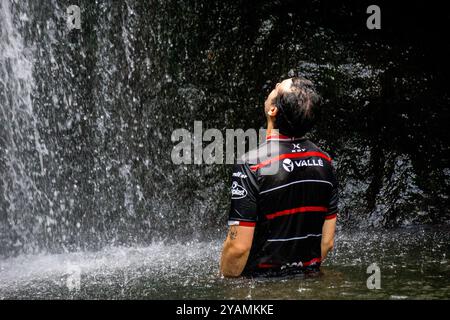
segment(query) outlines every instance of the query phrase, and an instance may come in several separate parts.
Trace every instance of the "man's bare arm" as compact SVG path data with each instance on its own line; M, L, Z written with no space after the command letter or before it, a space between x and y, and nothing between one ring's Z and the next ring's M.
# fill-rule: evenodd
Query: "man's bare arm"
M336 218L332 218L334 219L329 219L324 222L322 229L321 253L321 260L324 261L329 251L331 251L334 245L334 241L336 224Z
M240 276L247 262L253 239L254 231L254 227L240 226L231 226L224 244L222 253L220 269L222 274L226 277L236 277Z

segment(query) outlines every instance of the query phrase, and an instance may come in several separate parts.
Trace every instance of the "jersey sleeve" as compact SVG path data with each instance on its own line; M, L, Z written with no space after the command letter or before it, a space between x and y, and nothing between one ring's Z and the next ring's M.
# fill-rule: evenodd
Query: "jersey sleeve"
M248 164L244 163L245 164L237 164L233 167L231 191L231 205L229 215L228 225L236 225L253 227L256 226L257 218L257 199L259 191L257 180L257 178L253 172L249 168Z
M333 185L331 192L330 197L328 208L328 211L325 216L325 219L332 219L336 217L338 212L339 195L338 188L338 181L336 177L336 173L334 167L332 167L331 180L331 182Z

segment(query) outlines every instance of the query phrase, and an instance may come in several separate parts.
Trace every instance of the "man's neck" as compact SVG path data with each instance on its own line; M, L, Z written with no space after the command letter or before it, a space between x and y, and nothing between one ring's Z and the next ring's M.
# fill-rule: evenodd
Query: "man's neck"
M267 124L266 135L266 139L269 137L284 136L280 134L278 130L274 127L273 122L268 122ZM304 136L302 137L285 137L287 138L296 139L300 139L304 138Z
M266 138L272 135L279 135L278 130L275 129L273 123L274 122L268 121L267 125L266 134Z

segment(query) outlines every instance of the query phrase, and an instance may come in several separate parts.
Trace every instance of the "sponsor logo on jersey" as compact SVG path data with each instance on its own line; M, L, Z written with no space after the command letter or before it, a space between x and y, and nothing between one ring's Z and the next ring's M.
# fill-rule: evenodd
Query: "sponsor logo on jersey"
M294 164L292 160L287 158L287 159L284 160L282 164L284 169L288 172L292 172L294 168Z
M235 172L231 175L234 177L240 178L244 179L247 178L247 175L241 172Z
M323 160L321 159L310 159L304 160L292 161L292 160L288 158L284 160L282 164L284 169L288 172L292 172L295 167L314 166L319 166L323 167Z
M301 267L299 268L303 267L303 263L301 262L295 262L291 263L287 263L282 266L281 265L281 270L288 268L297 267Z
M247 190L236 182L237 181L233 181L231 189L231 198L234 199L241 199L247 196Z
M304 263L300 261L299 262L287 263L281 266L281 270L283 270L287 268L299 268L306 267L311 265L315 265L320 263L320 258L316 258Z
M301 144L293 144L293 147L292 152L305 152L306 150L306 149L301 147Z

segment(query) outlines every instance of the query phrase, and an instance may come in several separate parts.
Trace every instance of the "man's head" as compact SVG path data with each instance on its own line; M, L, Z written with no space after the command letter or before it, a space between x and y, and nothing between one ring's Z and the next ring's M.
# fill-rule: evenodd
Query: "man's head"
M294 137L301 137L311 129L314 123L316 107L320 104L320 97L316 92L315 88L312 82L304 78L299 77L295 77L279 82L269 95L265 102L265 113L267 117L268 127L276 128L282 134Z

